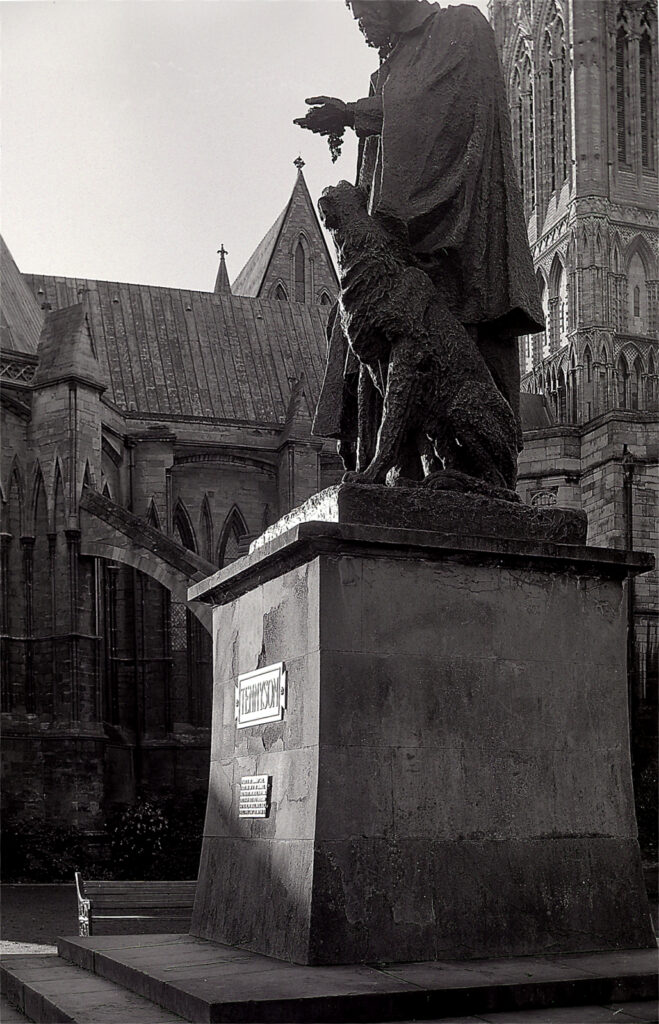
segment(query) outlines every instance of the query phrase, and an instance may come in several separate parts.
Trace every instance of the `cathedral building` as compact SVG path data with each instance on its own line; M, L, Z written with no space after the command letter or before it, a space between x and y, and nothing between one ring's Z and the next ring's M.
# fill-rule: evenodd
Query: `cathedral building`
M2 243L2 445L1 497L3 797L8 823L17 818L69 823L93 834L112 805L206 789L208 776L211 678L210 608L187 603L187 586L236 559L268 524L340 476L335 445L310 436L311 419L324 373L326 318L338 288L335 272L304 178L301 160L289 202L230 288L223 247L213 291L203 292L120 283L22 274Z
M513 144L535 269L547 322L544 332L520 339L522 390L527 417L519 466L519 494L530 504L581 507L589 514L589 544L659 552L659 194L657 128L658 51L656 2L649 0L490 0L490 17L498 43L510 105ZM638 737L656 735L659 577L656 571L628 583L630 701Z
M93 835L113 805L206 789L209 753L211 653L208 608L187 602L187 586L241 556L263 528L316 491L341 478L334 443L310 436L311 421L324 372L327 318L339 284L305 183L301 160L289 201L231 286L222 247L214 290L206 292L21 273L2 244L2 460L0 469L1 669L5 809L9 819L63 821ZM657 6L646 0L490 0L490 16L499 46L510 103L514 147L533 257L547 321L545 332L520 340L524 445L519 464L519 494L528 504L582 507L589 516L589 544L657 551L659 462L659 280L657 242ZM657 573L629 582L627 598L630 697L636 735L651 738L657 702Z

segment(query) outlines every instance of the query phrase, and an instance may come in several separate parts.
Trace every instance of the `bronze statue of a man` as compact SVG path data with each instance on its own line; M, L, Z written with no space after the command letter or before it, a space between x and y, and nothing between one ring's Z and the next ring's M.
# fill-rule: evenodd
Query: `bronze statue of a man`
M313 107L296 123L316 133L339 137L346 127L353 128L360 140L357 182L368 196L368 213L390 227L394 237L406 239L414 265L427 274L450 315L466 330L480 351L498 390L509 404L517 421L517 445L521 447L519 424L519 366L517 337L543 330L544 320L529 250L522 205L513 162L508 109L493 32L483 15L472 6L442 8L425 0L352 0L349 5L368 44L380 51L380 69L372 76L370 95L349 104L331 97L315 97L306 101ZM327 371L314 422L314 433L343 441L343 455L356 434L355 395L360 365L349 348L339 317L331 317Z

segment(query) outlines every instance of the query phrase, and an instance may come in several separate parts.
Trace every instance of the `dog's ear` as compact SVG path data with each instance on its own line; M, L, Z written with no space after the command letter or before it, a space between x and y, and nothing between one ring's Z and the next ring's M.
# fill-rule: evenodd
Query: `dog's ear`
M407 247L410 245L408 226L397 216L386 211L377 211L374 215L374 219L381 225L388 234Z

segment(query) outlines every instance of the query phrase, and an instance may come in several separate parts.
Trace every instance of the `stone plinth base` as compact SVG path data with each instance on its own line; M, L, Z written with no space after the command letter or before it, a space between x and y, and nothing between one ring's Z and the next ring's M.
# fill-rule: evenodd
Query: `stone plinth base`
M209 803L191 934L305 964L480 958L651 946L653 942L637 844L628 747L623 579L627 571L644 571L651 559L606 550L452 538L426 532L304 522L192 590L189 596L214 601L215 682ZM239 674L284 661L288 676L288 703L282 721L236 729L234 688ZM249 775L272 776L272 807L267 819L238 818L240 779Z
M442 490L422 485L413 487L354 484L347 483L331 486L319 492L273 524L251 544L250 551L254 552L292 528L306 522L344 523L389 529L421 530L458 536L503 538L540 543L585 545L587 530L587 515L581 510L562 508L537 508L523 504L452 490Z

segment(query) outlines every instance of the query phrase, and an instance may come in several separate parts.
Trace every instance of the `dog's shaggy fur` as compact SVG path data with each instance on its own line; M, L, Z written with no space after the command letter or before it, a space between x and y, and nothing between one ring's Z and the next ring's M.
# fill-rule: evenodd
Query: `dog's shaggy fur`
M360 381L357 469L343 478L375 483L425 476L437 486L448 485L510 497L516 481L517 428L513 412L496 385L475 342L450 311L427 275L417 266L397 227L367 213L364 192L346 182L325 190L319 202L320 215L334 238L341 275L340 313L344 332L362 365ZM373 408L373 387L383 399L376 437L369 437L368 420Z

